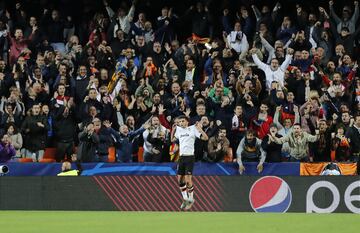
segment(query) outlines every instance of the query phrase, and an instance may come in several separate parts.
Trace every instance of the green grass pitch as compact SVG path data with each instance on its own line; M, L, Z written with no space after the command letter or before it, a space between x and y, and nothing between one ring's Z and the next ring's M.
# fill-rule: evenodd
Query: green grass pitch
M233 233L237 232L246 233L306 233L311 232L318 233L322 232L331 233L352 233L359 232L360 226L360 216L356 214L297 214L293 213L279 214L237 213L175 212L111 212L95 211L91 212L77 211L0 211L0 232L7 233L61 233L74 232L78 233L109 232L140 233L189 233L193 232L200 233L208 233L212 232L217 233Z

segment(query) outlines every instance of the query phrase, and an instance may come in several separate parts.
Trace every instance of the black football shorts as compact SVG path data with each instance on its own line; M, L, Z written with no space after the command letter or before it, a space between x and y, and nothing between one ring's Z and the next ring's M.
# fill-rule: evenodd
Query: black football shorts
M178 175L191 175L193 174L193 170L195 161L195 156L180 156L179 158L177 170Z

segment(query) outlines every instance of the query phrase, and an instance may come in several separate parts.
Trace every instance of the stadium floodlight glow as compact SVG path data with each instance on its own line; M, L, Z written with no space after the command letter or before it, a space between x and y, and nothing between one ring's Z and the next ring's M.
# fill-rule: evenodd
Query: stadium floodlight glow
M0 168L0 177L2 175L6 175L9 171L9 170L8 166L4 165L1 165Z

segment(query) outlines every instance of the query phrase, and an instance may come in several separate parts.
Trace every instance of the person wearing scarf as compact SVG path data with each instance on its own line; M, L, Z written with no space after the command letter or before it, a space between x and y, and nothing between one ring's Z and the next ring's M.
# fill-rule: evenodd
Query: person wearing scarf
M259 173L261 173L263 169L263 164L266 158L266 153L261 146L262 142L261 140L256 137L256 132L252 130L248 130L245 137L241 140L236 153L237 157L237 161L239 165L239 173L242 175L245 170L245 168L243 162L259 162L258 166L257 164L257 169Z

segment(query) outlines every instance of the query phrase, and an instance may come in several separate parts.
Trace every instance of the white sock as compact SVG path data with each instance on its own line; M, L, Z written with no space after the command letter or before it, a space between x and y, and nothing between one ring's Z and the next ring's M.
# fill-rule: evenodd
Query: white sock
M189 200L193 200L193 196L194 194L195 193L192 192L188 193L189 199Z
M180 185L180 189L182 196L184 200L188 200L188 197L186 185Z
M181 193L184 200L188 200L189 196L188 198L188 194L186 190L184 191L181 192Z
M190 186L192 187L187 187L187 188L189 199L190 200L192 201L193 200L194 190L194 186Z

